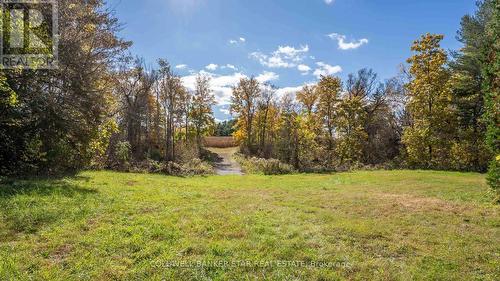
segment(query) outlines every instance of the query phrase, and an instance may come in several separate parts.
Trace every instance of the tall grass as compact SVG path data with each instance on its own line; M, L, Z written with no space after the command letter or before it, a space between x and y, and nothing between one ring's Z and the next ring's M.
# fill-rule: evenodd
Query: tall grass
M205 137L204 140L204 144L206 147L223 148L237 147L238 146L234 138L232 137Z

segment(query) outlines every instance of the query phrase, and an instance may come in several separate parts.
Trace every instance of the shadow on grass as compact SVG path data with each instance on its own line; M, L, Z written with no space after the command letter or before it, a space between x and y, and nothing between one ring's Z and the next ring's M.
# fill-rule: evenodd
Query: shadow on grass
M206 161L212 164L213 165L220 163L222 163L224 159L217 154L207 149L202 149L201 152L201 156L202 160Z
M38 196L49 196L55 194L66 197L73 197L77 195L97 193L97 189L84 188L76 184L76 182L88 182L91 178L80 176L70 176L72 177L50 178L30 178L26 179L16 178L6 178L0 179L0 199L15 196L20 194Z
M90 180L90 179L76 176L57 179L40 178L34 179L11 179L5 178L0 180L0 221L3 220L3 225L0 223L0 236L5 235L11 237L15 237L15 233L36 233L45 227L52 225L59 224L64 220L77 220L87 216L90 213L92 204L96 199L97 190L80 186L79 183Z

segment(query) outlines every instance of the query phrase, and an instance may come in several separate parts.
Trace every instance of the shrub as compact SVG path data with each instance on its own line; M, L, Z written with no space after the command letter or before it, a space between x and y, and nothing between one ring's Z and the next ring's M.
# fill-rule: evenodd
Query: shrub
M205 175L212 174L214 174L214 168L209 164L208 163L196 158L182 165L183 173L184 176Z
M131 164L130 163L129 172L140 173L162 173L162 170L163 172L165 166L164 163L152 159L148 159L140 162L135 162Z
M121 170L125 170L129 169L130 165L129 160L130 162L131 156L131 146L129 142L125 141L121 141L116 144L115 149L115 157L118 162L119 169Z
M212 164L219 163L223 161L223 158L222 158L216 153L210 151L206 149L202 149L200 152L200 156L202 160Z
M266 159L261 159L262 170L265 175L274 175L289 174L294 173L294 169L292 165L282 163L278 160L274 159L264 160Z
M290 174L295 172L293 166L283 163L278 160L274 159L266 159L253 157L251 158L246 158L241 155L237 155L235 158L241 165L246 172L252 174L252 173L268 175L277 175Z
M176 146L176 159L177 159L179 163L186 163L192 160L193 159L200 158L200 152L196 144L192 142L178 142Z
M140 173L151 173L168 175L175 176L186 176L207 175L214 174L214 169L210 164L199 159L197 158L182 164L174 162L161 162L150 159L141 162L137 162L130 165L129 172Z
M95 136L89 145L88 152L91 158L89 168L97 170L104 169L107 163L108 157L107 153L109 149L111 141L111 137L118 131L118 126L114 120L108 120L99 126Z
M489 184L496 194L496 201L500 203L500 155L496 157L496 159L491 162L489 171L488 172L487 180Z

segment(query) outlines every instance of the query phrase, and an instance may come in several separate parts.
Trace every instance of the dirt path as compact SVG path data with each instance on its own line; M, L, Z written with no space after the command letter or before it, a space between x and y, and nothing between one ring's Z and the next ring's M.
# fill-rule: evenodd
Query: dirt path
M217 175L243 175L243 173L240 165L234 160L233 155L237 152L238 148L206 148L210 151L219 155L223 160L223 161L217 164L215 168Z

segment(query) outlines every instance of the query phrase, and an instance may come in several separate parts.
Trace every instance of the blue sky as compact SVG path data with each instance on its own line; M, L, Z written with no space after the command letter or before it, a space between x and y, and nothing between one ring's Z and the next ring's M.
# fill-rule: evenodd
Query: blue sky
M212 77L212 83L219 105L215 110L216 118L222 120L228 117L225 113L230 94L230 89L241 77L254 75L263 82L270 82L283 89L279 93L292 92L302 85L315 82L320 74L331 74L345 78L348 74L365 67L374 69L383 81L397 74L399 65L411 55L410 48L413 41L426 32L445 34L444 49L458 49L461 45L455 38L462 15L474 13L475 0L286 0L142 0L138 1L124 0L108 0L108 6L116 11L116 15L123 24L122 36L134 42L131 53L145 58L147 62L153 64L159 57L168 59L189 89L193 87L195 75L200 71Z

